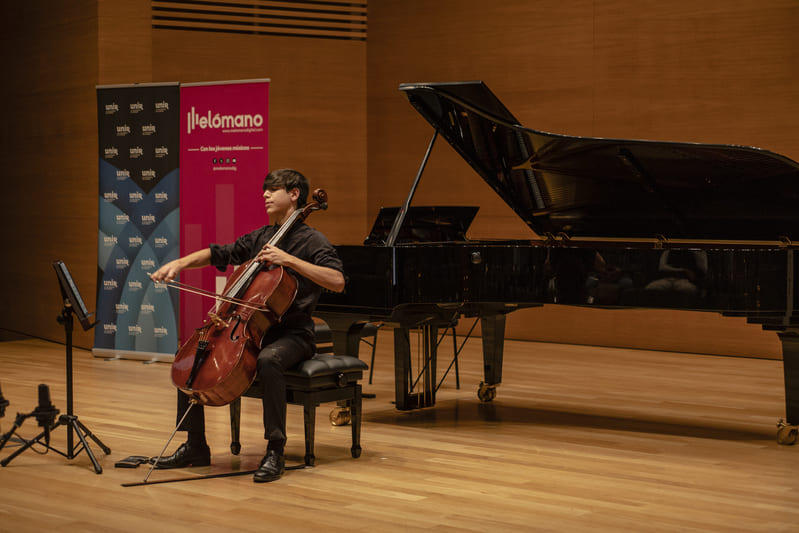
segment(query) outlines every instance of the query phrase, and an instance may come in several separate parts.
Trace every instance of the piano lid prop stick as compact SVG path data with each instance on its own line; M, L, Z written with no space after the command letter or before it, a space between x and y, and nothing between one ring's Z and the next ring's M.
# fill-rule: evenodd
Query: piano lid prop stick
M438 135L438 130L436 129L431 139L420 167L404 204L399 211L390 231L385 244L387 246L394 246L398 236L401 227L404 220L417 187L432 150L433 146Z

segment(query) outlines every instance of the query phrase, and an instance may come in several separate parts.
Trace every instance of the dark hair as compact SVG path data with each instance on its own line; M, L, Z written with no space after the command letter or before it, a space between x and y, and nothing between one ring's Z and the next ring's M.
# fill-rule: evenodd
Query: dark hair
M306 204L309 190L309 183L306 177L298 171L291 169L277 169L269 172L264 180L263 187L264 192L268 188L285 188L287 192L297 187L299 193L297 207L302 207Z

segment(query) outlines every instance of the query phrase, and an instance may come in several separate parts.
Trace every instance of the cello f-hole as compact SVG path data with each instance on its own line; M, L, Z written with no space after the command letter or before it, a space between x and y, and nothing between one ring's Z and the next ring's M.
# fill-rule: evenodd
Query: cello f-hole
M195 357L190 374L187 379L185 385L186 389L191 389L198 372L202 366L209 352L209 348L210 342L206 340L200 340L196 346Z
M231 330L230 335L230 340L233 342L237 342L240 337L240 335L234 335L236 332L241 322L241 315L238 314L234 317L236 318L236 322Z

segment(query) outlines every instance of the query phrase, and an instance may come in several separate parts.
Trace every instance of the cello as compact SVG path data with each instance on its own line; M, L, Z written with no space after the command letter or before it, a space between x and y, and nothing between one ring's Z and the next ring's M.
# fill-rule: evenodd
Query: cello
M226 405L244 394L255 378L257 358L263 338L269 329L278 322L294 301L297 289L297 280L281 266L264 264L253 259L237 267L227 282L221 295L214 295L218 302L208 314L208 318L179 349L172 364L171 377L174 385L192 398L193 402L211 406ZM327 193L319 188L313 192L313 201L294 211L267 244L277 246L295 223L304 221L311 212L327 208ZM183 288L180 283L171 284Z

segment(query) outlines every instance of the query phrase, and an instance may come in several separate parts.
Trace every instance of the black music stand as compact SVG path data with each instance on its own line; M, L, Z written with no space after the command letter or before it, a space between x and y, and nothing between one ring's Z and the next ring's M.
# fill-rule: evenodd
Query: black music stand
M88 312L77 288L65 264L61 261L57 261L52 264L57 275L64 303L62 311L57 320L64 327L66 339L66 359L67 413L60 416L57 423L51 428L47 428L40 434L20 448L0 463L4 467L12 460L34 444L38 443L69 459L75 458L80 452L85 450L91 461L97 474L102 474L102 469L87 442L86 437L90 437L103 451L107 456L112 451L96 437L78 418L73 412L72 350L73 314L76 314L85 332L95 326L97 322L91 322L92 313ZM66 453L52 447L49 443L49 434L61 425L67 426L67 449ZM73 431L78 437L81 443L80 447L76 446L73 439Z

